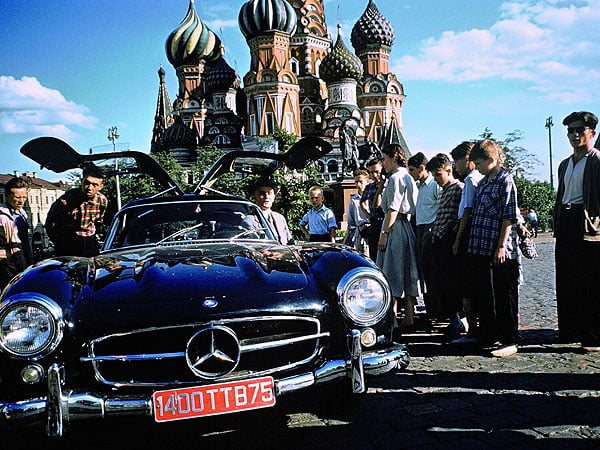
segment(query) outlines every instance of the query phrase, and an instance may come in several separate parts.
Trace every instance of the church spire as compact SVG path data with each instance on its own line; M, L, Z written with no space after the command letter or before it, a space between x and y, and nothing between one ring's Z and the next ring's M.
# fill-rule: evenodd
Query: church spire
M151 143L151 153L155 153L161 151L161 139L166 129L173 124L173 111L172 106L166 86L165 81L165 77L166 73L161 64L158 73L160 82L157 101L157 106L154 121L153 133Z

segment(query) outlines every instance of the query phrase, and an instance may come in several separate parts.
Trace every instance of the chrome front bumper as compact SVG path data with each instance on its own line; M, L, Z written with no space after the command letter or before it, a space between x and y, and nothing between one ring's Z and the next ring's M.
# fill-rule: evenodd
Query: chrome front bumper
M61 437L71 422L87 419L103 418L109 416L153 416L153 405L151 397L135 397L129 396L115 397L89 392L76 392L67 390L63 366L53 363L48 372L48 396L44 398L29 399L13 403L0 402L0 427L5 428L38 425L45 423L48 437ZM339 378L346 377L350 378L353 392L360 393L366 391L365 376L381 375L394 370L402 370L409 365L409 356L405 347L399 344L392 344L389 349L367 352L363 351L360 344L360 333L354 330L349 336L350 358L328 361L314 371L281 379L275 381L276 396Z

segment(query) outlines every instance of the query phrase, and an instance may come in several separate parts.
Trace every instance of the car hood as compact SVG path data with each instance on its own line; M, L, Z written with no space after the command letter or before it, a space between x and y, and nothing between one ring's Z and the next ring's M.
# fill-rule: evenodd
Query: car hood
M105 254L95 258L93 297L94 302L114 302L147 303L196 299L246 296L259 293L263 295L300 290L306 286L308 281L297 253L289 248L283 246L247 243L235 244L228 242L197 246L170 246L146 248Z

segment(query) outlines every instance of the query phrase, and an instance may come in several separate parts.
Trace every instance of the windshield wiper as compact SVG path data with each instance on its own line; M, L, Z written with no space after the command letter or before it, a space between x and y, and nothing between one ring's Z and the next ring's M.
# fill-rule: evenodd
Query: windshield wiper
M254 229L246 230L233 236L229 238L230 241L233 240L240 238L246 235L261 231L265 231L268 229L264 227L261 228L258 228Z
M201 222L194 225L181 229L162 239L157 242L156 245L159 245L164 242L168 240L195 229L205 225L205 222Z

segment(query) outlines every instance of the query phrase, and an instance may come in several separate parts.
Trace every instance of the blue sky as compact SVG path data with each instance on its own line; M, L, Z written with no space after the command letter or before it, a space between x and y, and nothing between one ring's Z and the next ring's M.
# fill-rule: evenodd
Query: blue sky
M570 111L587 110L600 114L600 0L451 0L376 0L377 6L393 25L396 37L389 66L403 84L407 95L403 116L404 134L412 154L422 150L427 156L448 151L463 140L477 138L487 126L500 139L518 128L524 138L518 143L540 159L535 178L549 181L549 150L546 117L553 116L552 138L554 177L558 163L571 152L561 121ZM158 89L158 68L164 65L170 97L174 101L178 86L173 67L167 61L164 45L167 37L186 15L189 0L0 0L0 149L0 173L36 171L44 178L56 181L60 176L43 170L19 153L20 147L31 138L46 135L62 137L80 152L112 150L106 135L109 127L119 127L118 149L149 151ZM243 0L194 0L201 19L223 38L227 61L243 76L249 69L249 50L236 22ZM324 0L327 22L334 39L339 19L349 49L351 28L367 6L367 0Z

